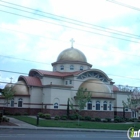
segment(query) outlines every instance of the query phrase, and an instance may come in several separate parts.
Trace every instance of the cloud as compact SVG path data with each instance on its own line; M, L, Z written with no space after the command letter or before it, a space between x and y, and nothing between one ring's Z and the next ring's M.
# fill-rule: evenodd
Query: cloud
M0 25L1 29L1 36L2 38L0 44L2 47L0 54L7 55L19 58L46 63L46 64L23 61L16 59L12 59L1 57L0 56L0 60L2 64L2 68L6 70L19 71L23 72L28 73L31 68L34 68L52 70L51 63L56 61L57 57L61 51L72 46L69 41L72 37L75 40L74 47L82 51L86 55L88 62L92 64L94 68L98 68L104 71L108 74L120 75L127 76L139 77L139 67L134 66L140 64L139 57L135 56L140 54L139 44L103 36L95 34L99 33L112 36L113 34L108 32L104 32L83 26L74 25L67 23L63 23L57 20L55 21L51 19L40 17L33 13L39 13L40 10L74 19L79 20L90 23L93 25L97 25L133 34L139 34L139 24L134 21L138 16L137 12L130 9L122 7L104 0L95 1L91 0L86 1L76 0L69 1L61 0L57 1L52 0L50 1L42 0L41 2L37 0L33 1L33 0L24 1L12 0L11 2L25 6L31 7L37 9L29 15L38 18L38 20L34 20L28 19L21 17L14 17L13 15L3 16L4 18ZM16 82L19 75L15 74L8 73L4 74L3 74L1 78L2 81L11 81L8 79L12 76ZM132 84L138 82L131 79L121 79L111 76L116 81L124 84L128 82ZM88 30L88 32L85 32L48 23L48 22L52 22L56 24L62 24L83 30ZM19 32L9 31L11 30L21 31ZM9 30L5 30L1 28L11 29ZM40 20L43 20L47 22L38 21ZM132 37L128 39L133 40ZM108 31L105 28L104 31Z

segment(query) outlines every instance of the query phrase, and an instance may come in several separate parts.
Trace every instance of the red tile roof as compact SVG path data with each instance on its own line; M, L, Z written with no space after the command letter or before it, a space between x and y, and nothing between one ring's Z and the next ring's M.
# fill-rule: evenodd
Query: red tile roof
M118 91L119 91L119 88L117 86L113 85L113 92Z
M23 80L25 81L27 85L32 86L37 86L41 87L42 85L42 84L39 78L35 77L25 76L20 76L18 79L18 81Z
M32 69L31 71L30 69L29 76L34 76L32 74L35 72L39 73L40 75L44 76L47 75L45 76L50 76L63 77L72 76L80 73L83 71L69 72L57 72L42 70Z

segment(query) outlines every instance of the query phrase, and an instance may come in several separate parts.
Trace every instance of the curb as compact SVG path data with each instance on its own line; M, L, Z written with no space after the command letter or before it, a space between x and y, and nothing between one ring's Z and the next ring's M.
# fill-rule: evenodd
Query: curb
M114 130L100 129L82 129L68 128L60 128L46 127L13 127L9 126L11 127L7 126L0 126L0 129L13 129L18 130L16 129L21 130L40 130L55 131L72 131L87 132L104 132L119 133L127 133L127 130Z

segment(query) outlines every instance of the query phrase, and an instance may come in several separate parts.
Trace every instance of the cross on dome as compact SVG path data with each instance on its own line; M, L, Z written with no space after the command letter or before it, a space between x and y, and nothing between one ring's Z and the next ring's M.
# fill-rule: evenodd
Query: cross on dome
M10 83L12 83L12 78L13 80L12 76L10 79L11 79Z
M71 44L71 48L73 48L73 43L75 42L73 38L70 40Z

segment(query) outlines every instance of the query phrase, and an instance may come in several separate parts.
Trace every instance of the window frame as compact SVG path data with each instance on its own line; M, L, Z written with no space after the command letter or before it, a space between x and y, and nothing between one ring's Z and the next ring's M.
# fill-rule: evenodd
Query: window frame
M107 101L104 101L103 104L103 110L107 110Z
M57 102L55 103L54 104L54 109L58 109L58 105L59 106Z
M12 98L10 104L11 107L14 107L14 98Z
M66 85L68 85L68 81L66 79L65 84Z
M83 70L83 66L80 66L80 70L82 71Z
M72 84L72 80L69 80L69 84Z
M64 70L64 65L61 65L60 68L60 70Z
M74 70L74 65L70 65L70 70Z
M92 101L88 101L87 104L87 110L92 110Z
M22 107L23 105L23 100L24 99L20 98L18 100L18 107Z
M100 101L96 101L96 110L100 110L101 106L100 108Z

